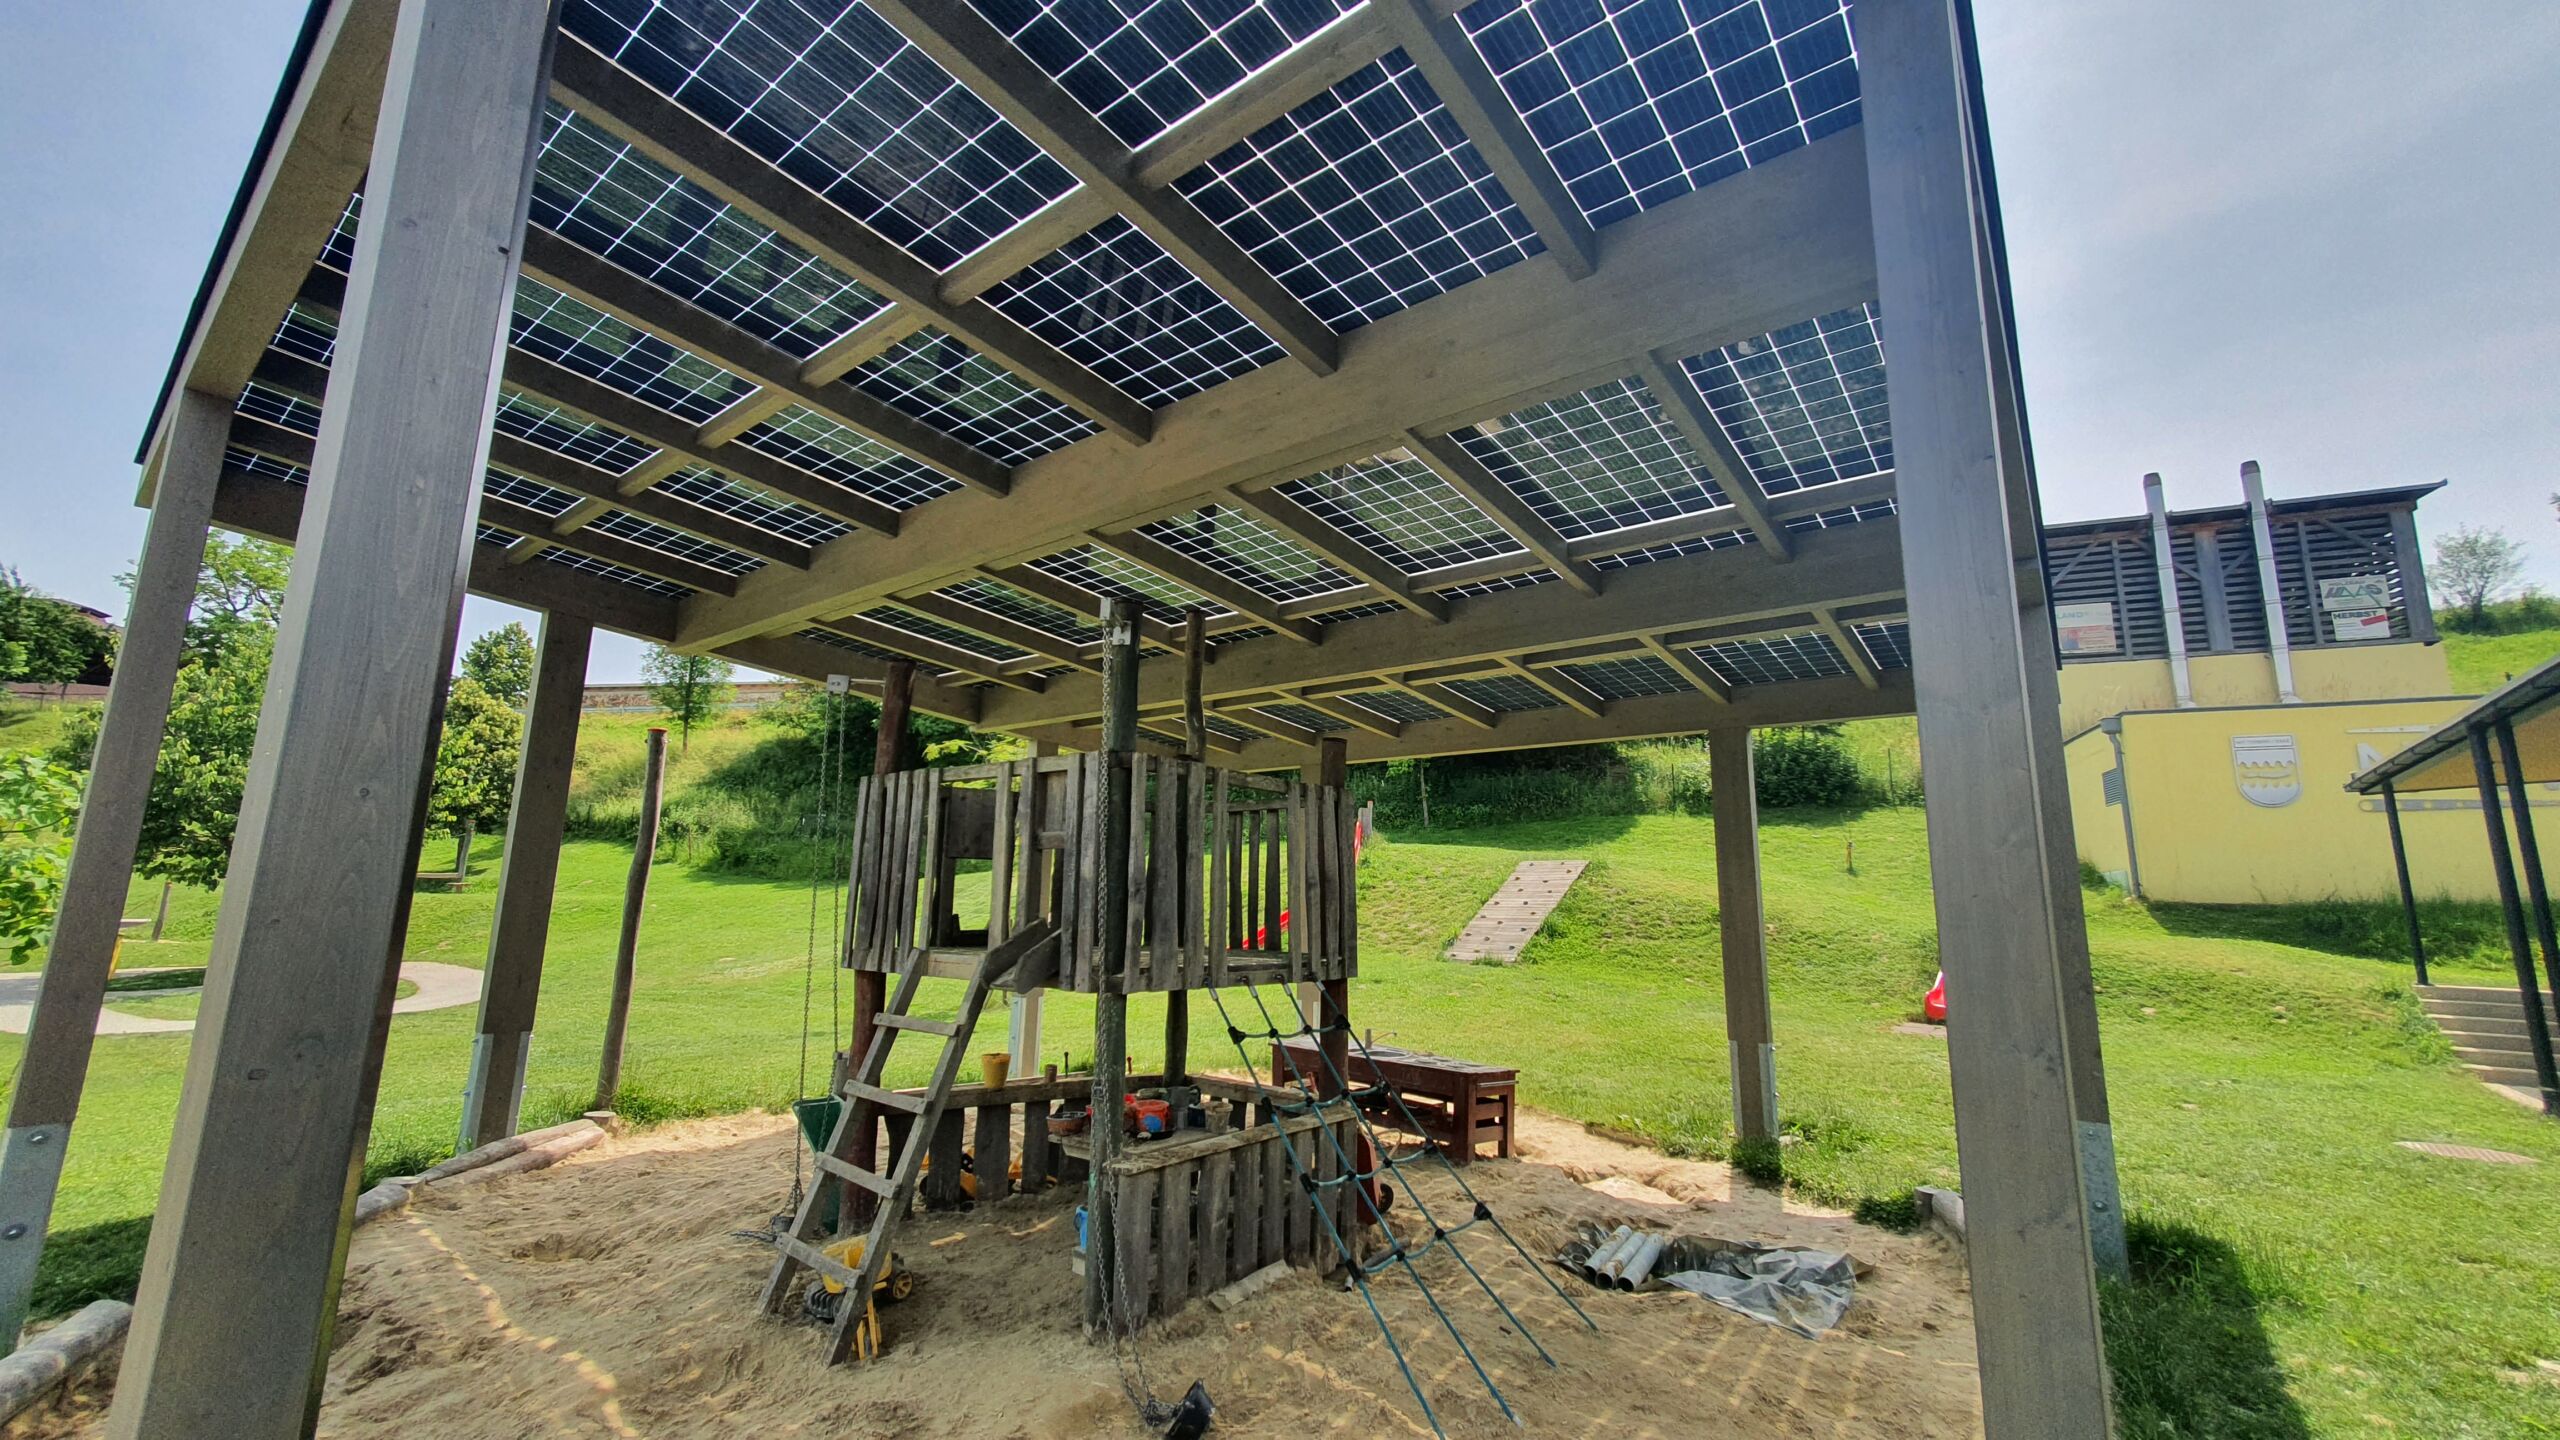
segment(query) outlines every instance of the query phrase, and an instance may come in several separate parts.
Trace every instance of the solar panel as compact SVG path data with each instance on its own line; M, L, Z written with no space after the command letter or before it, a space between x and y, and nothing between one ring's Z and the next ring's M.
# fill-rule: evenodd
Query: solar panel
M1833 528L1877 519L1892 518L1898 514L1898 502L1890 497L1791 517L1785 523L1785 528L1790 531Z
M503 550L510 549L523 538L518 535L487 524L476 524L474 533L475 543L490 546Z
M1488 709L1510 712L1534 711L1561 707L1562 702L1532 682L1518 676L1506 675L1477 679L1447 681L1447 689Z
M738 142L936 269L947 268L1075 186L1067 171L865 5L832 0L576 0L563 15L564 27Z
M999 662L1029 658L1032 652L893 606L879 606L863 613L863 618Z
M798 632L796 637L884 662L902 661L909 657L857 640L834 631L811 626Z
M1694 687L1671 666L1653 655L1639 655L1560 666L1568 678L1600 698L1612 700L1648 697L1687 691Z
M536 169L531 220L706 311L803 359L886 307L883 298L582 118L555 104L546 111L544 142Z
M1406 56L1399 50L1359 71L1176 181L1176 188L1336 332L1353 329L1541 251L1533 229Z
M337 324L334 316L298 298L289 308L270 343L272 348L322 366L333 363Z
M1277 703L1254 707L1259 713L1288 724L1319 732L1338 732L1352 728L1345 722L1306 706L1292 703Z
M1749 530L1735 530L1673 541L1597 557L1591 562L1594 568L1602 571L1625 568L1725 548L1733 548L1756 543L1756 538Z
M294 485L308 485L309 476L305 468L236 447L226 447L224 463L227 468L282 481Z
M705 467L690 466L659 482L653 489L702 508L728 516L798 543L815 546L844 535L851 527L823 513L731 479Z
M859 367L850 378L861 390L1007 464L1019 464L1094 433L1098 427L1043 391L1030 386L945 332L928 327Z
M485 471L484 495L512 503L554 518L576 507L582 497L496 469Z
M1232 506L1213 505L1138 527L1136 532L1210 568L1221 576L1276 601L1288 601L1357 588L1360 582L1252 515Z
M318 261L342 272L351 272L354 240L360 223L362 196L360 191L351 195L323 245Z
M1395 722L1411 724L1448 718L1446 711L1416 696L1401 691L1377 690L1344 697Z
M1102 637L1101 629L1069 609L992 580L973 577L939 592L946 598L1080 645L1098 643Z
M1773 494L1861 477L1893 468L1886 376L1877 310L1872 304L1843 310L1685 360L1683 367L1763 488Z
M1210 713L1204 716L1207 729L1219 736L1240 744L1253 742L1263 738L1259 733L1246 728L1218 714Z
M1032 567L1101 597L1132 595L1151 602L1152 607L1177 615L1194 606L1206 607L1213 615L1227 612L1190 590L1094 545L1086 545L1031 561Z
M589 529L661 552L670 556L733 574L747 573L763 566L761 558L698 538L617 509L590 521Z
M1911 669L1908 622L1898 621L1855 623L1849 629L1866 651L1871 661L1880 669Z
M1398 450L1294 480L1277 487L1281 493L1410 574L1445 568L1472 560L1522 552L1518 543L1484 512L1408 451Z
M1392 601L1372 601L1350 606L1344 609L1327 611L1310 617L1319 624L1329 626L1400 612L1405 607Z
M794 405L740 435L736 443L779 459L897 509L904 509L958 488L959 481L805 407Z
M502 390L493 425L497 431L533 443L614 474L621 474L657 453L654 448L613 429L585 419L547 401L510 389Z
M1845 0L1744 0L1740 3L1679 3L1669 0L1481 0L1460 12L1461 23L1590 223L1602 227L1857 122L1858 75Z
M236 412L258 418L305 435L317 436L321 416L320 408L299 397L253 380L243 390L235 406Z
M985 294L986 303L1150 408L1168 404L1282 357L1285 351L1147 235L1117 215Z
M532 278L520 278L513 299L509 344L617 389L699 426L756 387L750 382Z
M682 598L695 593L691 588L559 546L544 550L539 558L546 562L577 570L636 589L673 598Z
M1813 631L1780 637L1743 639L1696 647L1690 652L1728 684L1740 685L1812 680L1849 674L1847 664L1825 635Z
M1457 441L1567 538L1579 538L1719 507L1727 503L1718 485L1701 469L1685 438L1664 417L1655 396L1632 376L1455 432Z
M1513 575L1496 577L1449 587L1436 592L1446 598L1461 598L1499 593L1503 591L1545 584L1558 578L1552 571L1540 568Z
M978 10L1125 143L1133 148L1156 136L1357 5L1357 0L972 0Z

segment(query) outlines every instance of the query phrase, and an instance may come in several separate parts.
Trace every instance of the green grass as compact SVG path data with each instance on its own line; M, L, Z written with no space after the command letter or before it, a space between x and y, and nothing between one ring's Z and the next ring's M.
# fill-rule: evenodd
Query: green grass
M0 754L28 751L44 752L54 745L76 713L96 708L93 702L65 703L40 703L0 700Z
M2445 633L2444 642L2448 666L2456 694L2486 694L2560 654L2560 629L2535 629L2503 634L2473 634Z

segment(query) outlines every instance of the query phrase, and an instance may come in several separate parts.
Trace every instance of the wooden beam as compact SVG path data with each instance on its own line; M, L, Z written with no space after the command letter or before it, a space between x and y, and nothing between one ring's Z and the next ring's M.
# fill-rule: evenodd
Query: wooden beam
M1070 640L942 594L929 592L901 598L901 608L1030 653L1033 666L1054 663L1098 676L1101 666Z
M1397 438L1415 456L1483 512L1570 587L1591 598L1600 594L1601 582L1596 572L1586 563L1573 559L1563 536L1451 436L1408 432Z
M1130 173L1138 186L1164 188L1251 134L1307 102L1396 48L1379 6L1373 3L1353 8L1139 148L1133 154Z
M1045 687L1039 678L1015 675L990 658L859 615L819 623L822 628L913 659L942 670L962 673L1035 696Z
M1636 363L1638 375L1738 513L1738 518L1767 550L1780 559L1793 558L1791 535L1772 516L1770 500L1717 419L1688 379L1676 356L1667 360L1659 350Z
M917 313L892 306L803 362L738 326L688 304L577 245L540 228L528 228L526 273L649 334L754 381L760 388L751 399L770 416L796 403L993 496L1009 490L1011 468L838 378L916 329ZM753 425L737 424L702 429L696 442L723 445ZM742 420L748 412L735 408L713 422Z
M1661 637L1649 634L1638 637L1645 650L1670 667L1699 692L1720 703L1730 702L1732 695L1728 686L1686 648L1674 648Z
M1392 739L1402 733L1402 724L1349 699L1315 694L1302 688L1287 692L1288 700L1361 730Z
M1372 549L1275 489L1223 491L1224 501L1247 510L1298 543L1405 608L1439 622L1447 618L1447 602L1417 587L1413 578Z
M910 0L872 0L871 8L1087 186L1108 198L1117 210L1317 375L1331 373L1338 363L1339 339L1331 328L1185 198L1171 191L1136 184L1133 154L1097 118L972 7L953 3L917 4Z
M812 547L788 540L756 526L682 499L656 487L623 493L611 474L516 436L493 434L490 461L495 468L579 496L599 506L617 508L690 535L803 570L811 563Z
M1598 698L1568 676L1542 670L1534 670L1513 658L1505 657L1504 668L1507 673L1538 688L1567 706L1593 718L1601 717L1610 702Z
M2071 1070L2050 864L2047 803L2035 729L2059 727L2059 716L2033 702L2014 564L2017 522L2010 497L2028 481L2008 463L1991 359L1998 304L1986 281L1993 272L1970 41L1959 0L1891 0L1860 12L1861 85L1881 307L1895 325L1895 445L1923 762L1930 780L1931 871L1950 1002L1950 1058L1986 1440L2112 1433L2109 1372L2102 1336Z
M1819 607L1813 612L1818 628L1828 639L1860 682L1872 690L1879 685L1879 671L1863 645L1830 607Z
M1079 185L943 272L939 292L945 305L960 305L974 300L1117 214L1114 197L1094 187Z
M1562 269L1574 280L1588 277L1598 265L1599 241L1587 219L1457 20L1424 0L1370 0L1369 9L1381 11L1387 30L1436 94Z
M1133 531L1115 534L1094 531L1085 538L1124 559L1250 618L1310 647L1321 642L1320 628L1309 623L1284 617L1278 604L1153 538Z
M1492 730L1500 723L1501 713L1450 690L1446 685L1426 682L1392 674L1380 677L1389 687L1440 708L1461 722L1483 730Z
M1586 385L1633 353L1666 345L1720 346L1872 296L1872 247L1863 241L1866 213L1863 155L1854 132L1828 137L1610 226L1610 263L1587 281L1569 282L1550 265L1514 265L1362 327L1336 375L1317 377L1296 366L1268 365L1164 409L1142 465L1119 443L1095 437L1019 465L1007 499L958 492L907 512L895 543L853 534L832 542L810 571L750 575L735 600L687 606L688 648L769 632L984 567L1069 547L1084 530L1133 524L1196 503L1221 488L1294 479L1340 454L1348 439L1383 439L1406 427L1437 433Z
M941 302L937 272L574 37L562 36L553 76L554 92L582 116L893 301L931 317L934 326L1037 385L1132 443L1145 443L1154 423L1146 407L980 301L951 307Z
M1099 622L1104 609L1102 596L1028 565L978 568L970 573L1047 601ZM1178 651L1183 643L1181 630L1165 622L1142 614L1139 621L1141 639L1166 649Z
M1214 707L1216 713L1234 725L1266 735L1289 744L1304 747L1313 746L1321 732L1267 714L1258 709L1239 706Z
M473 16L418 0L399 7L367 179L368 220L355 240L351 304L318 440L304 541L295 556L192 1046L110 1425L127 1440L310 1434L346 1252L351 1201L371 1119L424 819L424 770L441 715L504 330L542 114L544 61L554 27L549 6L512 6Z
M574 539L558 538L554 542L602 560L698 590L721 594L735 594L737 575L599 531L585 530L577 532ZM483 495L477 517L480 522L527 538L554 539L554 517L493 495Z
M1748 728L1726 725L1708 730L1719 904L1719 928L1730 1081L1735 1132L1742 1141L1775 1146L1780 1136L1772 1018L1761 885L1760 844L1751 733Z

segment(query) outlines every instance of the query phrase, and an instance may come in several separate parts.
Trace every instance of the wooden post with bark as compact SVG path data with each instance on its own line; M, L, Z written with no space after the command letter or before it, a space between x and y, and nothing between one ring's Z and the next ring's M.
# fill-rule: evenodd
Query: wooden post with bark
M656 847L662 808L667 731L662 727L651 727L648 732L647 764L638 834L627 882L594 1106L598 1110L612 1109L620 1087L624 1043L636 965L636 949Z

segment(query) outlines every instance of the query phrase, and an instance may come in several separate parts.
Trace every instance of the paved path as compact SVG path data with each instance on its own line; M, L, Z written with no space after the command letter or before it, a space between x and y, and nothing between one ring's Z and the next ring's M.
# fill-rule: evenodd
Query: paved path
M435 962L404 962L399 976L417 987L415 993L394 1003L394 1014L414 1013L477 1003L481 986L481 971L472 968ZM37 972L0 975L0 1033L26 1034L42 976ZM121 1013L111 1007L117 995L109 996L110 1008L102 1010L96 1032L101 1035L185 1033L195 1028L194 1020L168 1020ZM155 992L119 991L124 998L137 998L149 994L184 994L185 990Z

